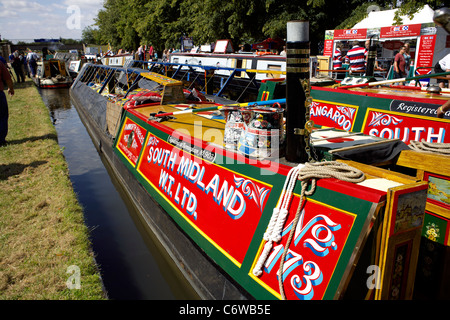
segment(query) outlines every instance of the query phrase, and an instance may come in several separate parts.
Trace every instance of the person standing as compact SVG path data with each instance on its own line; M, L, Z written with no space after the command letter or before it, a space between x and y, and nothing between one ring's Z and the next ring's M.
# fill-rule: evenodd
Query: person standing
M336 70L341 69L342 67L342 61L343 59L341 49L341 44L337 42L336 47L333 56L333 69Z
M409 42L406 42L404 46L405 46L405 51L404 55L405 61L405 71L406 75L408 75L410 70L411 58L410 50L410 46Z
M149 49L149 60L153 60L154 50L153 46L151 45Z
M354 41L352 44L352 48L347 52L346 61L348 61L350 68L350 69L352 73L363 74L365 70L366 61L365 58L365 48L360 46L358 41Z
M36 76L37 68L37 62L38 58L37 54L33 52L32 53L31 49L27 55L27 60L29 68L30 73L32 78L33 78Z
M404 78L406 75L405 69L406 63L405 59L404 54L406 50L405 46L401 46L399 53L397 53L394 59L394 79Z
M367 65L368 55L370 47L370 39L367 39L365 42L365 50L364 54L366 63L366 67Z
M5 93L4 92L4 84L5 82L8 88L8 93L12 96L14 95L14 91L13 84L11 77L4 63L0 62L0 146L6 145L6 138L8 131L8 120L9 116L8 105Z
M19 52L16 50L14 53L14 57L13 59L12 66L15 72L17 78L17 82L25 82L25 77L23 72L22 63L21 58L20 60Z
M140 61L144 61L144 50L142 45L138 48L137 52L138 56L138 58Z

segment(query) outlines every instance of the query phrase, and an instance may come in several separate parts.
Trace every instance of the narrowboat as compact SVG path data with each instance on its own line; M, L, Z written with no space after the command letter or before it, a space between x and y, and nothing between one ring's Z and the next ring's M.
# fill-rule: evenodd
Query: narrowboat
M133 60L134 56L131 54L125 53L122 53L118 54L113 54L115 55L110 54L106 54L100 59L102 63L102 64L111 66L120 67L126 65L129 61Z
M221 104L211 101L205 93L185 90L181 81L142 69L85 64L70 90L71 98L96 147L105 157L141 214L142 222L151 230L202 299L328 300L335 299L412 299L427 197L428 183L408 175L397 173L372 165L352 160L352 155L339 158L339 152L333 153L333 159L317 158L313 144L322 149L322 154L331 154L334 148L320 143L350 143L357 159L359 153L368 153L376 145L391 151L388 155L372 154L382 164L397 149L397 154L409 148L405 145L398 149L398 141L361 134L365 140L353 139L349 132L333 129L313 130L308 116L310 104L308 22L288 22L287 56L298 64L287 64L286 103L271 100L240 103L229 101Z
M38 62L38 65L36 77L33 79L37 87L42 88L69 88L72 84L73 81L70 75L65 62L61 60L51 58L53 59L44 59L40 62Z
M286 56L281 55L270 52L245 52L235 53L229 40L218 40L215 44L213 51L212 48L200 50L203 46L190 52L175 52L170 54L168 62L176 64L217 67L237 69L262 70L268 70L267 74L256 74L254 79L259 80L269 78L280 78L280 71L286 71ZM229 70L222 69L217 72L218 75L229 76ZM249 78L249 75L240 72L237 77ZM188 69L188 67L183 68Z

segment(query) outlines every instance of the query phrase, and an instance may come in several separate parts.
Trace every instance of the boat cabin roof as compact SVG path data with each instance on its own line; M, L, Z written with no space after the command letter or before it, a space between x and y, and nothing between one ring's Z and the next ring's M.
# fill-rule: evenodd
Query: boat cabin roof
M225 122L221 116L218 116L218 111L213 112L209 111L204 111L206 112L177 114L173 115L171 119L160 121L160 127L164 126L170 129L178 131L181 133L206 142L218 145L223 146L223 139L225 127ZM173 104L165 105L155 104L150 106L136 107L129 111L131 112L140 118L146 121L152 121L151 115L162 112L168 113L191 109L203 108L216 105L212 103L202 103L200 104Z

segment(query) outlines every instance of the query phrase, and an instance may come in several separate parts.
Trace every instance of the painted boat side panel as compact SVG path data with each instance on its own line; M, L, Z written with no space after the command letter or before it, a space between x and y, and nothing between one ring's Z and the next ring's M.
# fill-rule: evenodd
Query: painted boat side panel
M252 276L251 270L260 253L263 235L272 214L272 209L276 206L287 171L283 166L279 174L248 164L225 158L222 163L216 164L217 158L206 160L182 151L181 146L173 136L158 129L131 113L127 113L116 143L116 153L126 164L149 193L193 240L209 256L251 294L257 299L272 299L280 298L277 288L276 271L279 260L275 253L271 259L271 267L266 269L261 277ZM286 275L285 285L289 299L329 299L334 297L353 256L356 244L369 227L368 223L374 214L374 204L383 201L383 193L336 181L327 181L319 186L306 207L305 224L306 233L297 236L289 250L303 256L306 260L298 259ZM301 274L307 275L307 270L311 265L322 274L322 282L315 281L315 292L299 293L296 286L290 284ZM319 234L311 231L316 228L327 230L336 241L321 243ZM296 196L288 218L289 223L295 215L299 197ZM286 240L289 227L288 223L281 243L274 249L279 250ZM367 196L353 197L359 191ZM305 244L316 243L308 248ZM294 192L300 193L298 185ZM189 158L189 166L185 163Z
M450 114L441 119L436 117L436 109L444 103L443 98L428 97L424 94L413 96L404 90L404 95L393 94L393 91L388 94L380 94L359 91L357 92L326 88L313 87L311 93L314 99L311 109L311 119L317 126L329 127L367 134L390 139L400 139L407 144L412 140L420 141L424 139L429 142L450 143Z

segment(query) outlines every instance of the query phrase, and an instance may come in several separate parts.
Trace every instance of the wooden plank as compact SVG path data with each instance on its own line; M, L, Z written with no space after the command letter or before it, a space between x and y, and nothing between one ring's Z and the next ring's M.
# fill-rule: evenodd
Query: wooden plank
M106 118L108 131L111 135L115 137L117 133L118 127L120 122L120 118L122 109L121 105L118 104L113 102L108 101L107 104L107 109Z
M358 169L362 171L367 175L374 177L382 178L394 181L405 184L410 184L418 181L418 179L414 177L400 173L368 165L357 162L345 160L340 160L340 159L336 161L347 163L350 166Z
M399 157L397 161L397 165L425 171L446 176L450 176L450 166L448 166L449 156L442 155L436 154L419 152L411 150L405 150L401 152Z
M156 73L150 72L144 72L140 75L148 79L156 82L162 85L167 86L177 86L182 85L182 82Z

